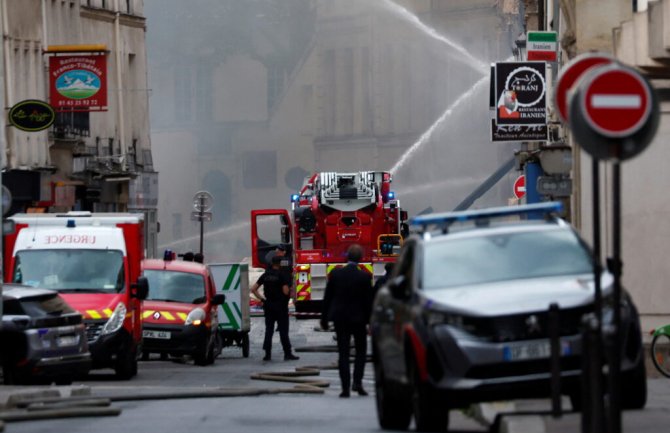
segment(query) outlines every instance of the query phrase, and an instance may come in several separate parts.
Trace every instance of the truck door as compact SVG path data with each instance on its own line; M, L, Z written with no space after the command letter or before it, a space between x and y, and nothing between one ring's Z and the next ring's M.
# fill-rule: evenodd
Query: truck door
M251 235L252 257L252 266L257 267L266 268L268 265L266 257L269 252L275 249L277 245L281 244L286 247L288 257L292 257L292 226L288 211L284 209L268 209L264 210L251 210Z

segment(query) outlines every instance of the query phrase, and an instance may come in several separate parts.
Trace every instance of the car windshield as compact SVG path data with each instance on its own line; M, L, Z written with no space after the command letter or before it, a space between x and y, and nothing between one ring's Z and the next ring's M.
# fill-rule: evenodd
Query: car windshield
M144 270L144 276L148 279L150 291L147 300L155 300L198 304L206 302L205 282L203 276L198 274L174 271L160 270Z
M3 313L6 315L27 315L32 317L36 317L74 313L76 312L65 302L63 298L56 294L42 296L23 298L19 300L13 299L6 300L3 304Z
M125 278L123 256L122 252L117 250L63 249L53 250L25 250L17 252L13 282L43 288L64 292L73 291L106 292L114 293L123 290L125 285Z
M433 289L519 279L581 274L592 272L592 263L588 251L573 232L566 230L547 230L543 231L529 231L506 233L493 233L481 236L458 238L426 244L424 259L423 284L424 289Z

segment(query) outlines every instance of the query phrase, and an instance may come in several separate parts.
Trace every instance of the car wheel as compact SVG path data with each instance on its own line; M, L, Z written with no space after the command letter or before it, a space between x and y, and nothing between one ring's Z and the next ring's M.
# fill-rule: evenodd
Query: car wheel
M4 385L13 385L22 384L23 380L21 376L18 372L16 367L7 359L3 359L2 364L3 377L3 381Z
M249 357L250 345L249 336L248 332L244 332L242 338L242 354L244 358L248 358Z
M582 399L581 390L576 390L578 391L574 391L570 392L569 397L571 405L573 411L577 412L581 412L582 408Z
M640 356L637 364L633 370L623 373L621 383L621 404L623 409L642 409L645 407L647 399L647 385L646 370L643 356Z
M421 380L418 369L414 362L411 366L412 390L412 407L417 431L422 432L443 432L447 431L449 419L449 411L444 398L441 394L428 383Z
M63 385L71 385L73 381L73 377L68 375L69 376L63 376L57 377L54 381L55 384L60 386Z
M670 336L663 334L657 334L652 338L651 351L652 360L654 365L660 373L667 377L670 377Z
M196 351L193 355L194 363L200 366L205 366L213 364L215 355L214 352L214 344L212 340L208 339L203 347Z
M121 380L128 380L137 374L137 348L133 347L132 349L128 349L118 354L116 364L114 368L115 369L116 377Z
M378 420L381 428L389 430L407 430L410 424L412 412L411 409L411 399L406 395L393 393L390 384L386 381L381 361L377 360L374 364L375 380L375 394Z

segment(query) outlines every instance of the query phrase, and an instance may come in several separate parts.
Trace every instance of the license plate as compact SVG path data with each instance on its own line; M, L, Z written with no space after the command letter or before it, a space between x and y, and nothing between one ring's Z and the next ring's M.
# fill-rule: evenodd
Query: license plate
M551 347L549 341L540 341L536 342L529 342L503 346L503 359L506 361L513 361L539 359L549 358L551 355ZM569 343L565 342L561 342L560 352L562 357L571 353L571 349Z
M147 338L164 339L170 339L172 334L168 331L159 331L147 330L143 330L143 337Z
M74 336L61 336L63 337L58 337L57 342L57 346L61 347L74 346L78 344L78 337Z

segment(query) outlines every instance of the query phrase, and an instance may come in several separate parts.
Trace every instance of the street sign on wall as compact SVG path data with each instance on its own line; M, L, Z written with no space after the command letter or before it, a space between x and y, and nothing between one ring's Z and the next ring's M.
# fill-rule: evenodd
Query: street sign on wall
M557 60L558 45L557 40L557 33L552 31L529 31L527 34L527 61L537 61L556 62Z
M496 102L496 125L546 125L547 121L546 110L546 62L500 62L495 65Z
M494 142L507 142L530 141L547 141L548 137L547 125L496 125L495 120L491 118L491 140Z
M50 127L55 122L55 113L52 107L44 101L36 100L25 100L15 104L9 111L8 116L9 123L18 129L29 132L34 132L41 131Z
M540 176L537 180L536 188L538 193L555 197L566 197L572 195L572 179L568 178L553 176Z
M49 70L50 102L56 111L107 111L107 73L106 54L97 54L93 55L83 55L51 56L49 60Z

